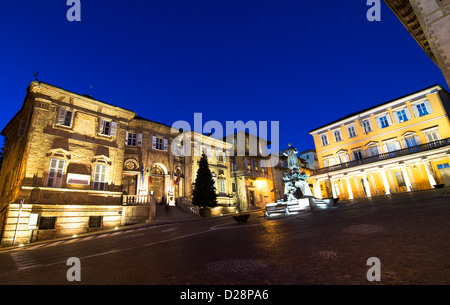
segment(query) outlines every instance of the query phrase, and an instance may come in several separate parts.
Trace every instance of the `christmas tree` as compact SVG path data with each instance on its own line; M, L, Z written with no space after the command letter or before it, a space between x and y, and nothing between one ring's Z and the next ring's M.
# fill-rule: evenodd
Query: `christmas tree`
M199 162L198 161L199 166L194 186L192 204L196 206L203 207L214 207L217 205L216 190L210 169L208 163L207 156L203 153L201 158Z

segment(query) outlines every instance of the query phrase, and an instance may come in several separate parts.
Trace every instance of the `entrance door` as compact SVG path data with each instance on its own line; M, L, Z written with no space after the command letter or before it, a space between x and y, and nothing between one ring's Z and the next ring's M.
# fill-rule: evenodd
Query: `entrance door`
M255 206L255 192L253 190L249 190L249 206Z
M450 165L447 163L443 163L445 164L438 164L437 167L442 180L442 183L446 185L446 186L450 186Z
M122 180L122 192L123 192L127 195L137 195L136 190L137 192L137 175L123 175Z
M158 204L164 203L165 185L164 180L165 182L164 172L161 167L157 166L159 165L154 165L152 168L152 183L150 187L150 192L153 193L156 203L160 203Z
M152 179L152 184L150 187L150 191L154 193L153 194L155 198L156 203L163 203L164 201L164 177L153 176Z

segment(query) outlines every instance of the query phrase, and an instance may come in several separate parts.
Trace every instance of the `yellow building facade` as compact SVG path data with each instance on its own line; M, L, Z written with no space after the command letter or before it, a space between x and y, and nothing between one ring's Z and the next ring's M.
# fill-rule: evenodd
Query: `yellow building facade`
M309 132L314 139L320 168L312 171L310 180L313 185L314 195L318 198L328 198L351 199L387 195L429 189L442 184L450 187L450 122L449 118L450 104L450 94L438 84L402 97L349 115Z

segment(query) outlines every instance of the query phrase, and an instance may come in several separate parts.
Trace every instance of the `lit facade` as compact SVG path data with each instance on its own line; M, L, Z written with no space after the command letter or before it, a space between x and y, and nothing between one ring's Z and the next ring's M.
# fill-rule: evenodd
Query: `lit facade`
M233 135L234 144L232 148L234 152L231 162L232 188L234 197L241 211L251 210L257 208L265 208L266 204L274 202L275 198L273 191L273 168L263 166L265 160L269 159L266 153L267 140L245 132L238 132Z
M226 152L233 146L221 140L220 140L195 132L190 132L190 155L185 157L187 163L190 164L186 178L186 182L190 187L187 188L186 197L191 201L197 173L199 167L198 163L200 160L203 153L207 156L209 168L212 174L215 184L217 199L217 204L226 206L229 205L234 205L234 201L232 191L230 163L230 158Z
M438 184L450 185L450 123L448 114L450 110L450 95L442 86L437 85L347 116L310 132L314 139L320 168L313 171L310 180L313 184L314 195L319 198L331 198L350 199L385 195L429 189Z
M183 143L172 144L181 133L169 126L137 116L135 112L125 109L42 82L33 82L29 85L22 108L5 127L1 134L5 136L4 159L0 174L0 228L1 246L19 244L74 235L148 221L155 215L155 206L159 204L177 205L181 198L191 198L199 154L194 154L194 142L203 142L208 149L210 167L215 176L219 203L229 205L233 203L229 158L222 154L230 145L223 141L192 133L192 154L186 154Z
M385 2L403 24L406 29L430 58L441 70L447 82L450 87L450 62L448 59L450 55L450 39L448 39L450 30L450 2L439 0L385 0Z
M302 158L306 163L308 168L313 170L317 168L319 168L318 162L317 155L316 151L314 149L310 149L300 153L300 158Z

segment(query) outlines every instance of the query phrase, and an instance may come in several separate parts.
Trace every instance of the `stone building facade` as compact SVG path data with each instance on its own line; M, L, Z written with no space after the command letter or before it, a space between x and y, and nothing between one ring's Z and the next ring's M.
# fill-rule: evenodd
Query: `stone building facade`
M265 149L267 145L266 140L242 131L233 135L233 148L234 152L231 161L232 188L239 210L244 211L251 210L257 208L264 208L266 204L274 202L275 198L273 191L273 180L272 167L265 167L264 161L268 159Z
M121 224L122 215L122 194L121 190L122 170L124 159L125 132L131 119L135 116L134 112L120 108L43 83L31 82L22 108L6 126L2 132L6 139L3 164L0 179L0 212L2 245L48 239L117 226ZM39 230L28 230L29 226L40 228ZM39 221L31 224L30 219Z
M450 87L450 39L449 35L450 29L450 0L385 0L386 3L393 12L424 51L430 58L441 70L447 82Z
M171 144L180 133L169 126L137 116L135 112L122 108L42 82L31 82L22 107L1 133L5 136L4 159L0 175L0 227L1 245L10 245L68 236L130 224L144 222L154 217L156 204L176 205L180 198L189 198L192 194L192 184L195 180L197 162L201 154L185 154L183 147ZM209 137L192 133L192 138L210 148L210 167L216 176L219 204L233 205L229 159L224 155L227 145L224 141L214 142L212 146L205 145L212 142Z
M224 141L220 140L195 132L189 132L190 137L186 143L190 143L189 150L190 154L185 154L185 161L190 165L187 171L186 178L187 189L186 196L187 198L191 199L197 172L199 167L198 163L203 153L208 157L208 162L215 184L218 204L223 205L234 205L231 182L230 159L226 152L230 149L231 145Z
M243 211L260 208L276 200L276 189L282 190L281 179L274 184L273 180L282 175L286 169L281 166L265 167L263 162L270 158L265 151L268 141L243 132L234 135L243 136L245 148L234 145L225 139L217 139L197 132L178 130L169 126L137 116L135 112L97 100L90 96L78 94L44 82L32 81L28 87L26 96L21 109L5 127L1 134L5 137L4 158L0 174L0 229L1 247L75 235L149 221L156 216L156 205L182 206L191 211L196 210L189 206L201 155L206 153L216 188L219 207L217 214L237 210ZM249 153L256 147L257 153Z

